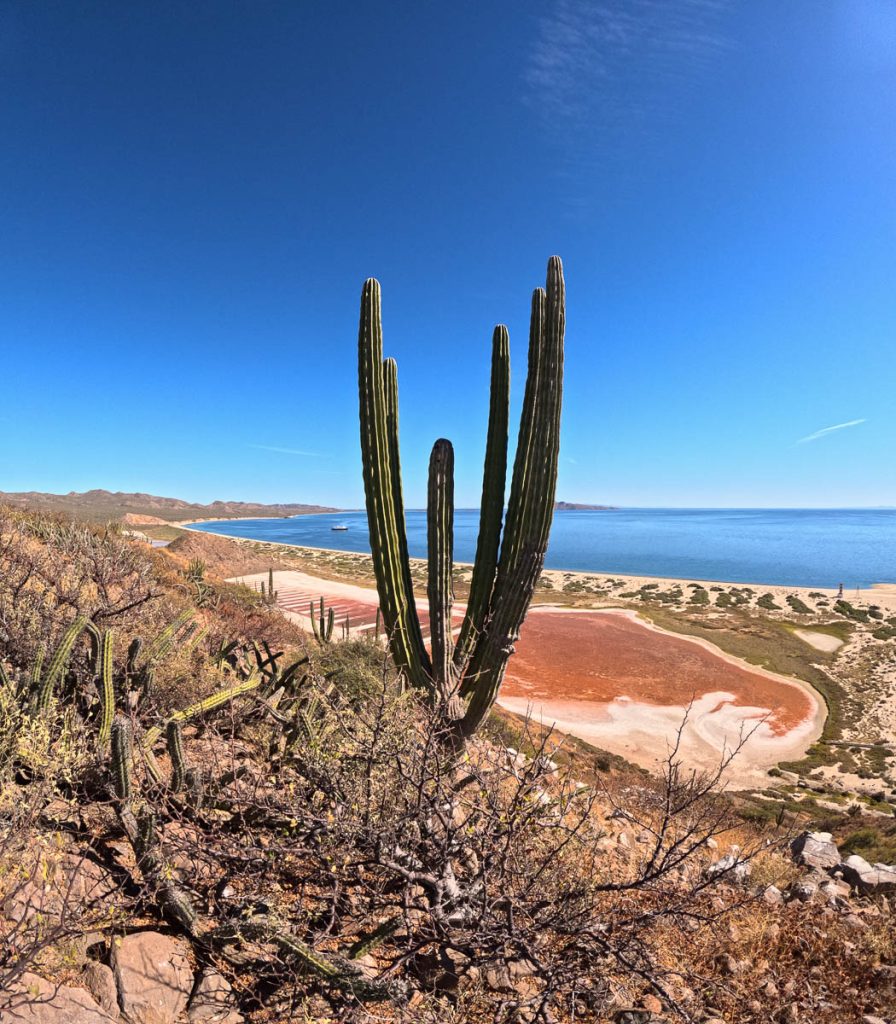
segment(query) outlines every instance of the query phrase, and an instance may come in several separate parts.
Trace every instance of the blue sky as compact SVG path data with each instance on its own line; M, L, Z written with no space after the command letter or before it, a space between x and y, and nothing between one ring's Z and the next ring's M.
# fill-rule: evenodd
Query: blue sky
M552 252L564 256L568 293L567 374L559 493L564 500L659 506L896 505L892 455L896 438L896 7L891 0L691 0L330 3L220 0L140 3L7 0L0 5L0 338L4 384L0 415L0 489L79 490L102 487L186 497L361 504L355 366L358 298L367 275L383 282L386 353L398 357L406 489L411 504L422 504L429 447L441 435L456 443L458 504L477 504L487 409L488 354L493 323L510 325L515 412L521 399L529 296Z

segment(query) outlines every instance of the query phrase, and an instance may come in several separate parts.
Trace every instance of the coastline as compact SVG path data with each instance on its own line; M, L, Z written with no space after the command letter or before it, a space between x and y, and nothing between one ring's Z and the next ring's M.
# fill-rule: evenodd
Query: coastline
M760 588L776 597L792 594L805 598L811 593L821 593L833 601L838 597L838 588L771 584L761 581L745 582L703 578L696 576L670 577L608 572L601 570L584 571L553 568L543 570L542 577L561 584L574 580L581 581L598 578L621 580L635 589L645 585L673 586L694 583L708 587L717 586L726 588L739 587ZM240 537L209 530L197 530L192 532L221 537L242 544L259 544L276 548L286 548L299 552L304 551L350 559L370 559L370 553L293 544L286 542ZM896 613L896 582L875 582L868 587L844 589L844 599L870 600ZM411 563L423 568L427 565L426 559L410 558ZM471 570L473 566L468 562L455 562L455 567ZM179 523L180 528L189 529L189 523ZM192 520L193 523L219 521L215 520ZM244 517L255 520L260 517ZM319 513L329 515L340 513Z

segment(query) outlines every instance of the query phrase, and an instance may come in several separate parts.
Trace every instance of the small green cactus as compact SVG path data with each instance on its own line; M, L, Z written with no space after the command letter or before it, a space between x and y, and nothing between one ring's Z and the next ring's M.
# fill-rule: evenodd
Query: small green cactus
M321 644L326 644L331 641L335 620L335 609L326 609L324 597L321 596L319 602L319 611L315 611L314 601L310 603L309 609L314 637Z

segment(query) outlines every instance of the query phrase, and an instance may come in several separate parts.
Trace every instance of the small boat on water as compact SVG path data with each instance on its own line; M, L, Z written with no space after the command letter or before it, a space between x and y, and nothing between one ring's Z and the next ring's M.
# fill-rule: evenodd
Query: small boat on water
M335 525L331 527L331 531L346 531L350 528L346 525Z

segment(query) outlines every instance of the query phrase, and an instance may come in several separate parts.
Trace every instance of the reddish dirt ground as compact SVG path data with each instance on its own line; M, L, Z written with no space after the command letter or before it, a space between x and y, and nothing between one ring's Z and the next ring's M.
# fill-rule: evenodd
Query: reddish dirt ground
M735 695L734 705L767 708L772 712L768 724L780 736L805 720L815 710L810 697L798 687L786 685L764 675L731 664L696 643L650 629L620 614L535 611L528 615L502 691L508 696L547 700L579 700L604 704L623 696L635 701L667 706L686 706L692 697L723 691Z

